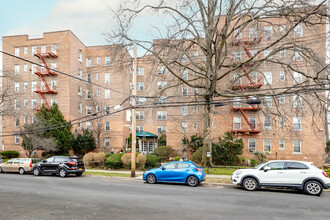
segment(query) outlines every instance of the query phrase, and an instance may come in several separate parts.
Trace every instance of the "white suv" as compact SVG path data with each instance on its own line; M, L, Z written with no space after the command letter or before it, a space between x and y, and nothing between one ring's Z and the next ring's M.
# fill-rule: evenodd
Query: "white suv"
M260 164L254 168L248 169L240 169L235 171L232 176L232 183L241 186L245 189L251 191L255 190L259 187L279 187L294 188L302 190L311 195L321 195L323 189L326 189L330 188L330 180L328 177L327 173L313 165L312 162L295 161L281 160L271 161L264 163Z

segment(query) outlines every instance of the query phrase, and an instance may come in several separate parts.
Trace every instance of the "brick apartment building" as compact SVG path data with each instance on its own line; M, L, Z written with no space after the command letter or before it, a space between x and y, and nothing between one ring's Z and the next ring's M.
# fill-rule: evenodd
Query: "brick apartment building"
M40 63L43 61L34 54L53 53L57 56L43 58L49 66L58 70L116 90L114 91L88 84L60 74L44 76L51 90L43 94L49 105L56 101L66 119L70 120L94 113L108 106L113 112L113 106L121 103L130 95L131 67L131 57L125 48L118 49L118 46L104 46L86 47L71 31L47 32L41 39L31 39L26 35L3 37L3 50L29 60ZM253 151L270 152L269 159L293 159L313 161L320 166L324 162L325 132L325 116L323 112L316 110L319 103L311 97L297 94L289 94L284 96L264 97L261 105L244 105L245 98L235 98L234 102L215 109L213 120L213 132L215 141L227 131L231 131L235 137L244 139L244 156L251 159ZM167 145L174 147L181 155L186 156L182 142L183 138L203 131L203 105L184 105L166 108L137 108L137 132L146 131L159 135L166 131ZM137 98L137 105L150 105L198 100L194 95L203 91L183 85L163 91L163 88L172 86L178 80L170 74L163 65L158 64L153 55L147 55L138 59L137 84L137 95L144 98ZM35 73L41 70L29 63L3 55L3 69L14 72L14 89L19 95L12 103L14 115L3 117L3 133L18 130L19 125L32 120L34 108L45 102L40 95L46 88L38 89L43 79ZM225 86L235 91L257 90L293 86L305 80L303 75L286 70L272 62L265 62L247 76L240 77L245 70L243 69L234 74L227 76ZM127 138L129 137L130 111L126 110L94 121L75 125L73 129L91 128L99 141L98 148L103 151L118 151L127 146ZM232 57L226 62L238 63L247 58L257 50L260 45L266 44L280 36L283 25L271 26L264 24L256 28L247 26L236 38L230 46ZM313 48L325 61L325 35L325 25L310 28L300 24L287 40L307 44L313 43ZM298 53L282 50L269 59L284 59L305 70L313 67L300 57ZM2 138L5 150L14 149L23 153L19 136ZM197 76L193 71L177 70L182 72L182 78L188 79ZM202 51L192 48L190 52L196 59L203 60ZM140 146L140 152L153 151L154 145L146 150L144 146ZM271 53L271 49L263 51L262 57ZM130 102L125 102L120 108L128 107ZM316 41L314 36L322 36ZM278 19L270 22L278 23ZM316 112L312 112L314 105ZM98 135L94 132L99 129Z

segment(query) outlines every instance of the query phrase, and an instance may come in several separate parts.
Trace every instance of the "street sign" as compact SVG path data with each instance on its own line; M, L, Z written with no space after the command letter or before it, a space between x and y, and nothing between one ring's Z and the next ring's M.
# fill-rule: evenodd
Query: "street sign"
M209 152L207 152L207 157L210 157L211 155L211 153Z

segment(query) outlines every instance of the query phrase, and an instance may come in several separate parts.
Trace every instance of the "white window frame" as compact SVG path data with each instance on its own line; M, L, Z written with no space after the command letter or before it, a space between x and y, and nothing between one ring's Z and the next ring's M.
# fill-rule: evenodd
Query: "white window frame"
M110 89L106 89L104 90L105 92L105 99L110 99Z
M20 73L20 65L15 65L14 68L15 75L21 74Z
M234 116L233 119L233 130L240 130L241 128L241 117L237 116Z
M294 29L293 31L294 35L295 38L299 38L303 37L303 28L302 24L298 24Z
M267 108L272 108L272 97L268 96L265 96L264 99L264 106Z
M285 95L281 95L279 98L279 102L280 104L284 104L285 102Z
M182 122L181 126L182 128L182 133L187 133L188 131L188 123L186 122Z
M280 71L280 80L283 81L286 79L286 75L285 71Z
M144 67L137 67L137 76L144 76Z
M15 144L17 145L21 144L20 143L19 139L20 141L20 136L19 135L15 135L14 137L15 141Z
M264 118L264 130L272 130L272 119L270 117L266 116Z
M184 97L188 96L188 87L182 87L182 96Z
M110 148L110 138L106 137L104 140L104 144L105 148Z
M20 57L20 48L16 47L18 48L15 48L15 55L16 57Z
M265 72L264 75L264 85L272 85L272 72Z
M110 122L108 121L105 122L105 126L104 130L106 131L110 131Z
M136 111L136 120L144 120L144 111Z
M167 111L157 111L157 120L167 120Z
M303 101L302 96L298 95L293 95L293 108L300 108L302 107L302 103Z
M284 150L285 148L285 140L284 139L280 139L279 142L279 148L280 150Z
M182 115L188 115L188 106L182 106Z
M110 83L110 73L105 73L105 83Z
M251 138L249 139L248 140L248 151L251 152L255 152L256 150L256 146L257 148L256 143L256 139L255 138ZM253 143L253 147L252 145Z
M164 132L166 134L167 129L166 126L157 126L157 134L160 135Z
M301 117L293 117L293 127L294 131L302 131L302 121Z
M271 152L272 148L271 150L272 146L272 140L270 139L264 139L263 142L263 152L267 153L266 152L268 151L264 148L268 147L269 144L269 152Z
M301 154L302 152L302 145L301 140L293 140L293 154ZM297 146L299 149L298 153L295 149L296 149Z
M279 119L279 127L284 127L285 125L285 119L282 115Z
M137 87L137 91L143 91L144 89L144 82L137 82L136 89Z
M105 59L105 66L110 66L111 62L110 56L106 56Z
M24 53L25 55L28 54L28 47L24 47Z
M99 57L96 58L96 63L99 64L100 64L101 60L101 58Z
M91 67L92 63L92 61L90 57L89 57L87 58L86 59L86 67Z

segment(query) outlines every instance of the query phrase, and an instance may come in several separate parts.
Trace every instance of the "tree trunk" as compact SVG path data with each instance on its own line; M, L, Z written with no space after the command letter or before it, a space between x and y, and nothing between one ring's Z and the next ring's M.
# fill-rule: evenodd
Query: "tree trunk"
M209 96L205 97L205 99L208 104L206 105L205 106L205 110L203 119L204 125L204 129L203 133L204 139L203 143L204 149L203 147L202 165L211 166L213 165L212 160L212 147L213 135L212 126L213 104L211 104L213 99L211 96ZM210 154L210 157L207 157L207 152L211 153Z

